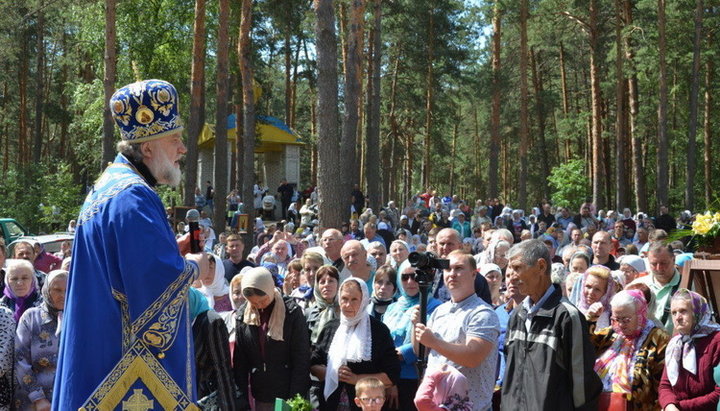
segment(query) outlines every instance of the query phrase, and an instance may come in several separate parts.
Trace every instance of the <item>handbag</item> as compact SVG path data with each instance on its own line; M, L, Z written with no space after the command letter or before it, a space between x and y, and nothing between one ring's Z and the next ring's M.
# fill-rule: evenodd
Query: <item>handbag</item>
M626 394L622 393L612 392L601 392L598 403L598 411L624 411L628 410L628 402Z

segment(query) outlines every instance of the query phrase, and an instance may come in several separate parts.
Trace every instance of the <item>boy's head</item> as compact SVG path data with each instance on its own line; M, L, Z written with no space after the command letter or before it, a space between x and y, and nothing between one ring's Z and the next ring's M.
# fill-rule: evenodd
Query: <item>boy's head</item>
M356 395L354 400L356 405L364 411L380 411L382 408L385 401L385 388L383 383L379 379L372 377L367 377L359 380L355 385Z

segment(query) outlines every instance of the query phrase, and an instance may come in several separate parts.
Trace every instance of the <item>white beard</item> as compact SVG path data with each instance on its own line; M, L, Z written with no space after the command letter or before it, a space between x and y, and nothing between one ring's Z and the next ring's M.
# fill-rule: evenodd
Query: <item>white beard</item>
M153 175L160 184L165 184L176 188L180 183L181 179L181 170L176 166L174 162L169 159L163 150L157 150L157 153L160 153L153 164L148 166L150 169Z

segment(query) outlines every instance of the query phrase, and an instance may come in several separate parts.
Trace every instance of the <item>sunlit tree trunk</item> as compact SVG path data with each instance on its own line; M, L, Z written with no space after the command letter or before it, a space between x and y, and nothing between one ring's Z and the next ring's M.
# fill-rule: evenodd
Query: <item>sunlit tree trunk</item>
M366 139L367 149L366 161L367 183L367 192L370 199L370 207L374 210L379 210L379 206L384 203L387 197L383 197L382 186L382 181L388 178L389 170L386 170L386 175L381 178L380 168L381 164L380 151L380 134L381 60L382 56L381 25L382 20L381 0L373 0L373 23L369 41L369 47L372 51L372 58L369 62L369 71L367 105L367 135ZM385 159L391 154L385 151Z
M43 110L45 94L44 90L45 60L45 56L44 33L45 29L44 24L45 19L43 7L43 0L40 0L38 4L36 33L37 39L36 75L35 78L35 111L33 135L33 144L32 159L35 164L40 163L43 144Z
M540 191L544 199L549 199L549 193L547 179L550 174L550 168L548 156L548 148L545 139L545 119L544 104L542 100L543 88L542 77L539 69L539 65L538 61L540 57L540 52L536 54L532 47L530 51L532 74L533 84L535 96L535 104L538 127L537 133L538 141L535 151L540 151L541 157Z
M229 61L229 36L230 0L219 0L217 65L216 74L216 102L214 166L214 219L215 231L219 233L225 231L226 198L227 194L228 166L227 123L229 101L228 91L229 79L228 69Z
M186 155L184 193L184 205L189 206L194 206L194 194L195 188L198 184L197 178L198 152L197 143L204 124L205 111L204 106L205 67L206 51L206 0L195 0L192 59L190 93L190 102L188 122L187 145L189 149Z
M712 57L708 57L705 66L705 83L704 135L704 168L705 180L704 191L706 207L710 207L713 195L713 179L712 168L713 164L712 147L712 132L711 119L713 103L712 87L713 83L714 67ZM707 44L713 44L709 40Z
M590 65L591 97L592 125L591 123L592 151L592 160L593 170L592 175L593 201L599 209L605 207L605 201L603 193L603 153L604 155L602 140L602 108L601 110L602 99L600 86L599 57L599 35L597 26L598 22L598 5L597 0L590 0L589 21Z
M245 211L248 216L249 225L245 239L246 250L254 245L253 224L255 220L255 210L253 204L253 186L255 181L254 168L255 128L255 102L252 60L251 34L252 18L252 0L242 0L241 7L241 17L238 44L238 57L240 69L242 87L243 115L243 125L242 134L243 146L238 155L242 162L243 174L243 180L241 184Z
M500 149L500 110L501 88L500 84L501 54L501 19L502 15L500 7L500 0L496 0L494 6L493 11L492 66L492 96L491 119L488 172L488 196L495 199L498 195L498 160Z
M340 153L343 163L352 165L357 164L358 157L356 151L357 133L359 121L359 107L361 88L361 70L364 21L365 0L351 0L351 4L347 34L347 55L345 69L344 100L344 114L342 128L342 134L340 146ZM359 167L342 167L342 184L346 194L352 189L352 185L360 180L354 171ZM349 213L349 195L344 195L348 199L339 204L343 213L344 219Z
M347 167L354 156L350 158L341 157L340 146L340 136L338 132L338 115L337 42L333 0L314 0L314 6L316 17L315 27L318 75L318 108L317 112L318 126L318 170L319 212L320 226L325 228L334 227L339 227L347 214L349 207L348 187L343 179L339 178L343 164ZM354 142L354 134L352 134L352 142Z
M669 196L668 195L669 174L668 149L669 144L668 139L667 120L668 96L666 52L666 27L665 0L658 0L658 33L659 45L658 49L659 65L659 91L658 112L657 169L656 176L657 182L656 186L657 192L656 212L661 205L668 205Z
M615 37L616 55L615 59L616 81L616 93L615 97L616 109L615 130L616 136L615 157L616 161L615 174L616 210L622 211L623 208L629 205L627 188L626 165L626 112L626 80L624 74L624 61L625 57L622 50L623 13L622 0L615 0L616 26Z
M695 206L694 190L696 170L696 141L697 133L700 72L700 59L703 25L703 0L696 0L696 6L694 20L693 62L692 66L691 83L691 88L689 96L689 119L688 134L687 157L686 163L687 169L687 178L685 190L685 207L689 210L694 210Z
M518 207L521 209L527 209L527 196L528 162L527 155L529 143L528 108L528 91L527 78L528 56L527 31L528 7L528 0L520 0L520 29L519 72L520 94L520 114L519 125L520 141L519 145L518 166Z

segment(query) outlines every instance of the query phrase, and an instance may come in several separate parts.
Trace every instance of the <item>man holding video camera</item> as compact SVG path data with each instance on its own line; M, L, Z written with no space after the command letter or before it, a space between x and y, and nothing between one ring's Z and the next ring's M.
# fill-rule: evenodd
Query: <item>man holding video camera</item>
M491 306L478 297L475 291L476 264L474 258L460 250L449 252L449 268L443 271L444 283L450 295L450 300L437 307L431 315L426 325L420 323L420 309L415 307L411 320L414 325L413 342L417 353L419 343L428 348L428 369L436 368L448 363L456 368L468 379L469 396L474 405L473 409L485 410L490 408L495 382L495 375L497 363L497 340L499 333L499 320Z

